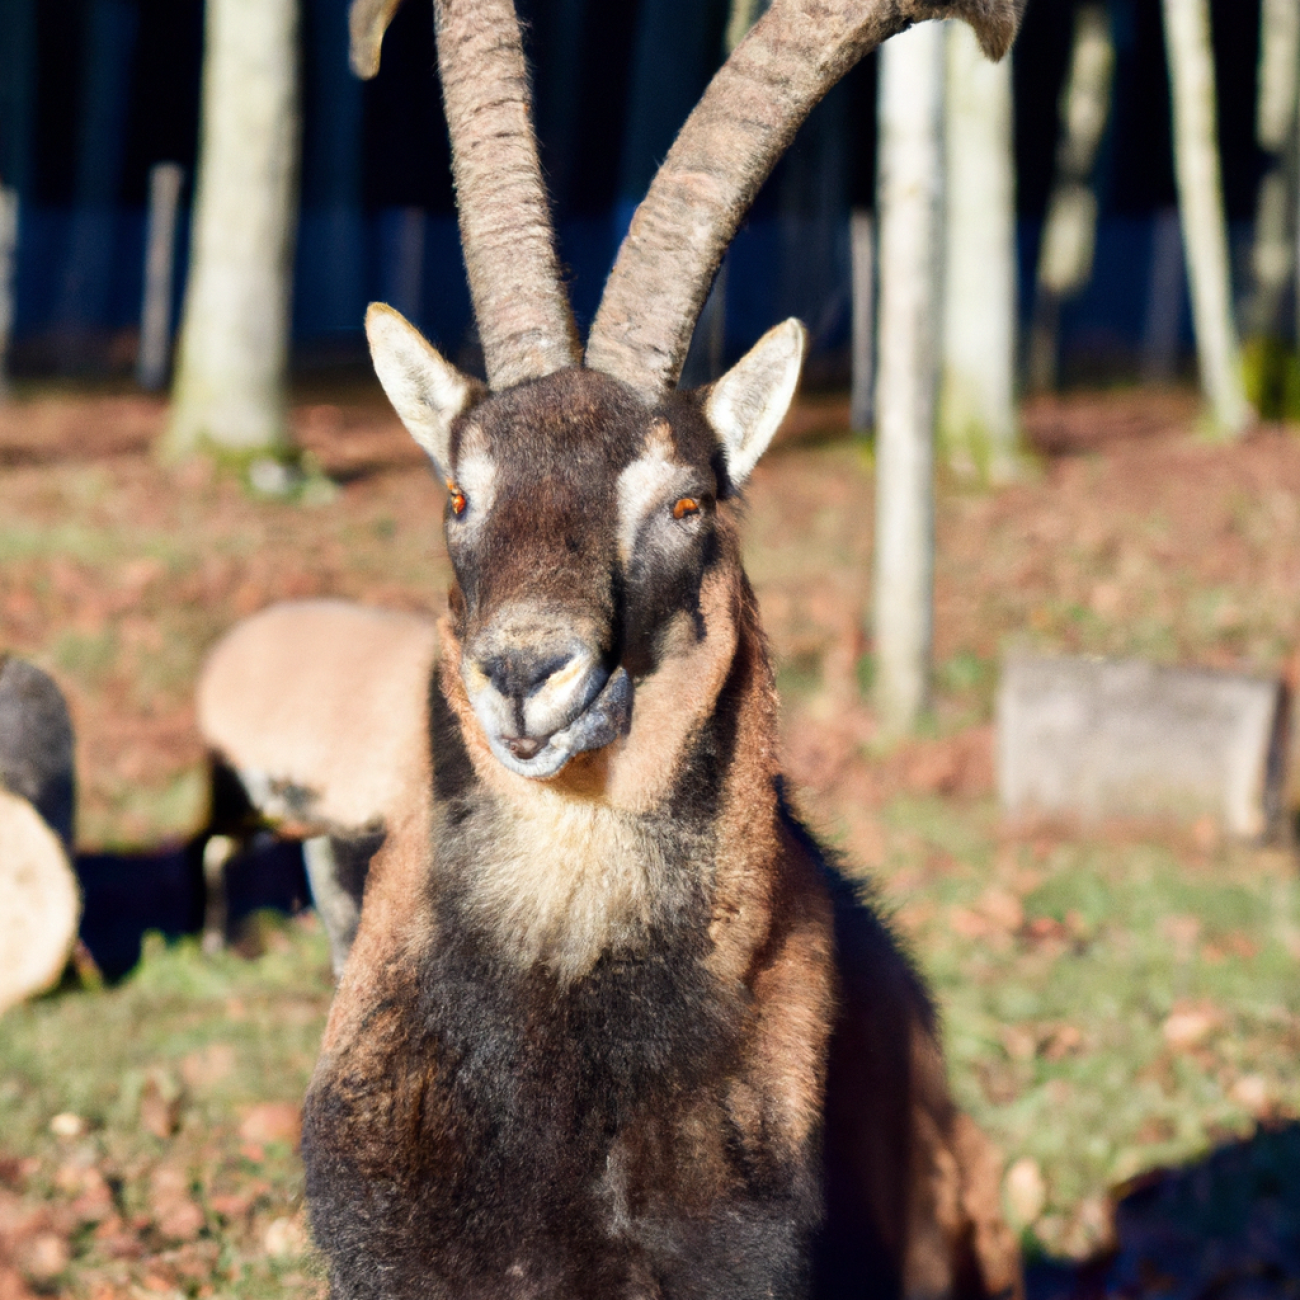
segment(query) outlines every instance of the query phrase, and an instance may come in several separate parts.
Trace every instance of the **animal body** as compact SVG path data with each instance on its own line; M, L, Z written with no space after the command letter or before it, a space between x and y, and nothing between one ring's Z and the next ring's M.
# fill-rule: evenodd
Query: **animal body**
M527 83L510 0L438 0L434 8L467 262L488 370L488 389L456 371L397 312L375 305L366 318L373 359L390 401L449 487L444 530L455 576L429 696L426 786L404 804L372 866L356 941L341 979L306 1106L303 1147L314 1237L327 1257L334 1297L657 1298L985 1296L1019 1291L1017 1248L999 1215L997 1160L948 1095L932 1008L922 983L880 919L796 817L780 779L772 668L738 546L738 496L794 397L806 338L797 321L778 326L714 386L689 394L674 389L693 320L744 205L819 94L875 41L919 17L964 15L993 47L1009 41L1015 6L776 1L713 82L632 224L581 363L558 274L528 120ZM723 182L736 156L717 157L722 138L752 150L740 189ZM668 246L704 267L680 273L662 259Z
M436 623L429 617L378 609L340 600L319 599L278 603L240 622L218 642L206 659L195 694L198 723L211 757L212 803L205 860L209 903L205 930L218 937L225 925L222 872L228 860L253 834L266 827L304 840L304 855L313 896L329 936L336 969L341 969L355 933L368 864L407 788L426 785L428 683L437 647Z

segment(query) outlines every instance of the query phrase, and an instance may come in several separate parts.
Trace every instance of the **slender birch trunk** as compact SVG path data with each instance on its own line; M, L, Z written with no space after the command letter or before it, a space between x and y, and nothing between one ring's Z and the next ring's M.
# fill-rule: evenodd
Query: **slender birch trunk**
M17 190L0 182L0 403L7 401L10 394L8 376L8 360L15 306L16 256L19 221L19 198Z
M144 286L142 303L140 341L137 362L137 383L147 391L157 391L165 385L170 358L172 335L172 316L176 231L184 169L174 161L154 164L150 171Z
M1253 288L1246 312L1245 368L1248 397L1265 414L1282 415L1288 370L1294 365L1284 342L1282 318L1287 289L1296 263L1293 245L1298 233L1295 204L1297 103L1297 79L1300 72L1300 0L1263 0L1261 7L1260 53L1257 108L1257 139L1267 165L1258 191L1252 260Z
M943 362L940 401L939 435L950 465L959 472L996 482L1011 479L1016 469L1018 427L1015 397L1017 288L1015 192L1011 58L994 65L982 55L973 31L963 23L949 23L947 27L947 94L945 118L946 202L943 310Z
M185 303L171 418L165 445L170 455L186 454L204 446L235 454L282 451L288 443L286 428L290 279L295 222L299 128L296 0L208 0L202 107L202 135L197 176L190 277Z
M1060 104L1061 136L1056 159L1056 174L1048 205L1039 256L1035 302L1028 361L1028 379L1031 390L1055 389L1057 379L1061 304L1083 291L1091 277L1096 238L1097 202L1092 179L1096 160L1109 115L1115 55L1109 19L1105 4L1089 3L1079 9L1076 18L1070 67Z
M850 227L852 309L850 427L855 433L864 434L874 423L876 275L876 221L872 210L860 209L851 212Z
M884 734L899 735L914 729L928 705L932 649L934 517L933 492L941 201L943 166L942 132L945 31L942 24L926 22L889 41L882 47L880 75L880 140L878 198L880 229L880 313L876 451L876 520L874 588L875 702Z
M1172 96L1176 174L1202 386L1210 408L1208 414L1213 432L1231 438L1243 432L1254 418L1245 393L1241 354L1234 317L1217 135L1217 105L1208 0L1162 0Z

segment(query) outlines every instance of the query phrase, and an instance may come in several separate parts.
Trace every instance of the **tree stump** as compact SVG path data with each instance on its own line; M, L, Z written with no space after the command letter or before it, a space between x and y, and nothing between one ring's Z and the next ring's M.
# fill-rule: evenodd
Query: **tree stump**
M1283 819L1289 716L1289 696L1281 681L1205 670L1160 667L1140 661L1014 656L1005 665L997 703L999 791L1003 809L1010 816L1057 815L1093 822L1112 816L1156 817L1187 821L1210 815L1227 836L1256 841L1280 830Z

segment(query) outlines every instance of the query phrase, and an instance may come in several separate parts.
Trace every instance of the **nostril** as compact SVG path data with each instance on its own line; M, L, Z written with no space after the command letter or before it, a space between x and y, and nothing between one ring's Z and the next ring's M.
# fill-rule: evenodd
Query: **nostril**
M506 744L510 751L516 758L526 761L532 759L546 743L544 739L528 737L506 739Z
M576 657L571 653L564 653L543 658L531 655L501 655L482 661L478 666L499 693L510 698L523 699L535 693L553 677L563 671Z

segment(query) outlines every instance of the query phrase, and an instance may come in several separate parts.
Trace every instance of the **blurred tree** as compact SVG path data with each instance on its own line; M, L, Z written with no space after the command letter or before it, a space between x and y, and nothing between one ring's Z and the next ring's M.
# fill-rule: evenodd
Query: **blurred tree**
M1173 109L1175 168L1202 387L1209 403L1208 420L1213 433L1230 437L1240 435L1254 418L1246 396L1242 360L1234 316L1217 129L1217 102L1208 0L1162 0Z
M9 399L8 356L12 332L15 296L15 257L18 237L19 197L16 187L6 185L0 176L0 404Z
M55 312L59 366L66 374L102 368L106 364L102 342L111 311L110 304L118 247L119 212L131 98L131 75L139 25L139 6L132 0L91 0L86 9L81 100L78 115L72 219Z
M945 132L946 201L943 312L944 326L939 435L950 465L959 472L990 481L1004 481L1015 474L1018 428L1015 394L1017 335L1016 211L1011 58L994 65L984 57L972 30L962 22L947 24L947 70Z
M1263 0L1261 7L1260 48L1256 134L1267 165L1258 190L1252 269L1254 283L1246 311L1246 382L1249 398L1264 415L1281 416L1287 407L1300 408L1296 362L1285 342L1283 315L1289 282L1295 267L1297 156L1297 81L1300 74L1300 0Z
M16 290L16 260L19 226L20 197L27 188L28 154L30 136L29 121L35 50L35 23L34 0L0 0L0 403L8 398L8 356L13 326Z
M942 142L945 27L930 21L886 42L881 51L878 201L880 252L879 367L877 397L874 599L875 701L883 732L893 736L914 730L928 704L932 653L934 532L933 481L941 241Z
M1056 171L1041 240L1027 370L1030 390L1049 390L1056 387L1059 350L1059 323L1061 303L1081 292L1091 278L1095 246L1098 206L1093 181L1094 168L1110 112L1115 53L1109 17L1105 4L1085 3L1077 12L1069 71L1060 104L1061 133L1057 149Z
M239 455L281 453L287 448L287 375L290 283L298 169L299 115L296 0L207 0L201 134L189 283L186 294L171 417L165 440L167 454L180 455L205 447ZM275 488L274 474L263 485Z

